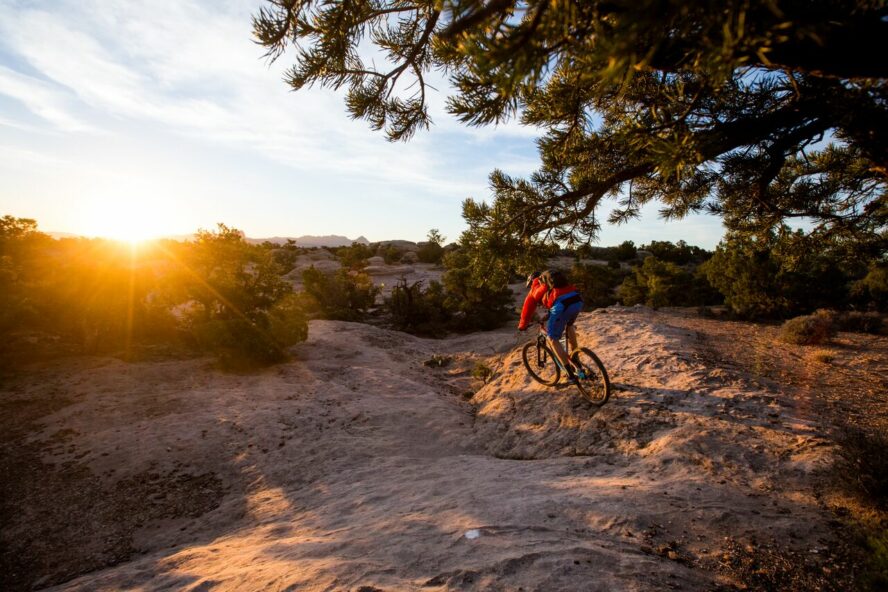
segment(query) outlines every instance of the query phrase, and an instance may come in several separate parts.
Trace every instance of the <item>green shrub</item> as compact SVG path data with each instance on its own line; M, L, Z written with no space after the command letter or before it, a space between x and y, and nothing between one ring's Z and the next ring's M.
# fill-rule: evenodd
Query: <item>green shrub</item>
M837 431L838 457L835 468L837 472L858 494L871 503L884 509L888 509L888 457L885 453L888 448L888 435L875 430L848 425L839 425Z
M191 328L191 332L199 348L216 355L223 367L234 369L241 369L275 363L286 360L288 347L305 340L308 334L307 318L297 295L291 293L274 304L268 312L255 313L255 319L240 317L231 319L195 320Z
M423 263L427 263L436 264L441 262L444 252L443 246L430 242L425 242L420 245L417 252L418 260Z
M493 371L488 365L481 361L477 361L472 370L471 375L475 378L481 380L486 383L493 375Z
M331 274L323 273L312 266L302 273L304 291L309 297L308 306L325 318L334 320L357 321L363 319L369 308L373 306L380 289L373 285L372 281L366 274L347 270L343 268Z
M570 276L571 281L583 295L585 310L607 307L617 302L616 289L625 275L609 267L598 265L589 265L575 264L571 271Z
M815 314L797 317L786 321L781 328L780 338L787 343L801 345L814 345L826 343L835 335L836 331L834 319L830 313L819 312Z
M228 320L213 320L197 324L192 329L200 349L214 353L224 367L231 369L247 368L252 366L277 363L286 359L286 352L270 334L267 328L246 319L232 319Z
M840 315L838 319L839 330L843 331L876 334L881 333L883 326L883 320L881 314L874 312L867 312L851 311Z
M281 247L275 248L270 251L274 261L279 267L282 273L286 273L294 269L297 260L303 251L293 245L288 244Z
M430 263L437 264L441 262L444 255L444 249L443 244L445 239L437 229L432 229L428 234L428 241L420 244L417 254L418 260L423 263Z
M634 274L626 276L617 293L624 305L644 304L656 308L666 306L696 306L717 303L721 298L702 274L692 272L671 262L659 260L655 257L647 257L641 265L635 267Z
M871 262L864 277L854 282L851 286L851 298L854 303L862 308L869 307L884 311L888 308L888 263L882 262Z
M511 314L512 294L506 283L507 274L495 279L483 276L473 264L466 250L463 249L447 253L444 258L444 265L447 270L442 278L446 294L445 305L452 315L450 326L458 331L490 330L501 326Z
M297 294L291 293L279 300L270 310L268 316L268 333L274 341L284 348L306 340L308 336L308 323L303 303Z
M697 264L703 263L713 254L698 247L688 245L684 240L680 240L675 244L669 241L653 241L648 245L642 245L641 249L650 252L653 256L662 261L667 261L681 266L692 263Z
M403 277L393 288L391 296L386 299L385 306L391 316L394 327L399 330L422 335L438 336L446 332L451 315L446 306L446 297L442 284L433 280L427 288L423 290L423 282L419 281L409 284Z
M625 241L616 247L612 247L608 257L608 260L612 258L618 261L627 261L636 258L637 254L637 250L633 241Z
M377 252L378 255L383 257L386 264L391 265L400 262L404 252L403 250L399 249L393 245L390 245L386 247L380 247Z
M341 264L344 268L354 270L360 270L367 266L367 261L373 254L373 250L367 245L360 243L354 243L348 247L340 247L335 253Z
M735 315L746 318L785 318L809 313L819 308L845 309L850 303L861 308L878 305L881 292L878 266L871 263L870 270L873 276L867 275L867 263L872 257L871 249L865 244L833 240L781 227L763 235L750 235L739 232L729 232L719 245L711 259L701 267L709 280L725 297L725 302ZM854 281L865 276L870 279Z

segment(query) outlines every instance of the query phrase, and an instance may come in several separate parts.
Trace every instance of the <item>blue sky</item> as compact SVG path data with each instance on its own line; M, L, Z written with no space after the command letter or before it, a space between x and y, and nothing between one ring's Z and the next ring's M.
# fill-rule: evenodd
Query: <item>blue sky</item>
M490 199L486 176L496 167L514 175L527 175L537 167L536 132L512 122L493 128L466 128L443 111L445 93L433 94L430 105L435 124L406 143L390 143L363 122L349 119L340 95L320 88L294 93L280 79L288 56L269 66L250 37L250 17L263 3L259 0L154 0L144 3L120 0L42 1L0 0L0 213L37 219L42 230L122 237L161 234L184 234L222 222L242 229L250 236L337 234L379 240L394 238L421 240L433 226L454 240L464 228L459 209L463 198ZM711 249L724 232L717 218L698 216L667 224L657 218L655 205L634 223L602 230L600 244L682 239Z

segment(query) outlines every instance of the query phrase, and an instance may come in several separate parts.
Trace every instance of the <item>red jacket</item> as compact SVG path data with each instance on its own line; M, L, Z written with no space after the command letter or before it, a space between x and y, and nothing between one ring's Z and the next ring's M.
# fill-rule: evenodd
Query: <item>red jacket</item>
M519 329L525 329L531 321L536 310L537 305L541 304L548 309L552 307L557 299L561 296L578 290L573 285L569 284L560 288L556 288L549 290L538 278L533 280L530 290L524 302L519 323Z

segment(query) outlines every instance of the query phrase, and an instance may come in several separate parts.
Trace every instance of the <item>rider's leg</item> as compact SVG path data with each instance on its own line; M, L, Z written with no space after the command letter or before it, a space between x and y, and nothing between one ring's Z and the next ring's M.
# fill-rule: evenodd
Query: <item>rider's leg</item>
M576 329L574 324L571 324L566 328L568 340L571 352L577 351L578 347L577 336Z
M548 342L554 353L555 353L563 368L568 369L572 369L572 364L568 358L567 354L560 340L561 339L554 339L548 336Z
M546 324L546 331L548 343L556 355L563 368L568 369L572 369L571 363L563 346L560 341L565 329L567 319L563 316L563 310L559 310L551 313Z

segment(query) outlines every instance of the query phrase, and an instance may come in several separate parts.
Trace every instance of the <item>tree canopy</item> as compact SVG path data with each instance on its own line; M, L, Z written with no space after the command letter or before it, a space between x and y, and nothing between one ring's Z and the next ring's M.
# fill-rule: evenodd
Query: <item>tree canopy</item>
M426 76L434 69L443 72L453 87L447 110L469 125L496 123L515 116L544 130L538 142L542 166L529 179L516 179L494 170L490 178L495 200L490 204L466 200L463 213L471 229L531 239L554 239L569 243L589 241L601 227L596 207L607 196L620 201L609 220L615 224L637 216L642 205L657 199L667 219L705 210L722 216L730 230L763 231L793 217L814 220L816 232L884 240L888 220L886 135L888 131L888 60L888 9L882 0L488 0L363 0L336 2L313 0L271 0L254 18L254 34L273 60L294 46L296 62L286 77L295 90L312 84L347 89L346 104L351 116L365 119L393 140L405 139L429 123Z

